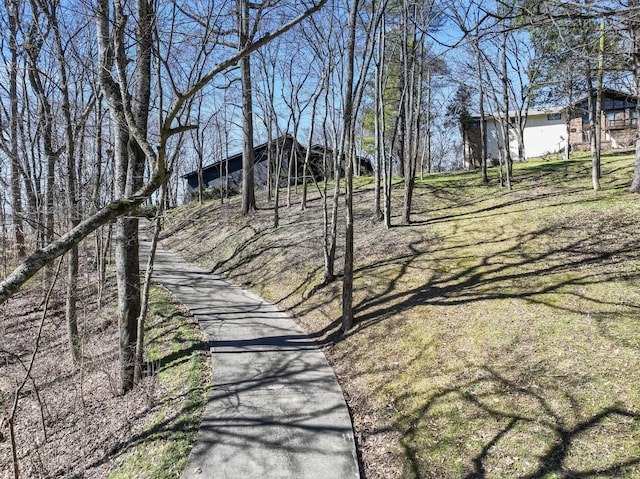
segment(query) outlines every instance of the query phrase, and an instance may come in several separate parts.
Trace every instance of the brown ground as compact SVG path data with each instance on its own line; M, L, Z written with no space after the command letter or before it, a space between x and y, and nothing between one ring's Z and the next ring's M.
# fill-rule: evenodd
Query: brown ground
M67 348L66 327L64 321L64 292L61 278L51 298L45 317L41 340L30 377L19 396L15 425L18 458L21 477L104 477L121 462L122 455L136 445L148 416L158 408L162 393L156 378L148 377L131 392L123 396L118 394L118 359L114 285L109 283L102 302L104 307L98 308L95 277L83 276L80 284L79 322L84 341L83 358L81 365L73 364ZM36 334L44 314L43 301L45 293L42 281L37 279L0 307L0 419L0 478L13 478L9 432L7 421L15 396L16 387L23 379L34 349Z

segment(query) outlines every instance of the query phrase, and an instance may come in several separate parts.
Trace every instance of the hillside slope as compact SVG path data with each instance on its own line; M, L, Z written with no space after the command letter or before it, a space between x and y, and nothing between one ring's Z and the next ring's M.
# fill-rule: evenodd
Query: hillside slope
M494 170L491 186L482 186L477 173L438 174L416 183L413 224L388 230L371 220L373 197L370 179L359 179L356 190L355 326L344 339L338 337L341 282L317 289L322 271L322 204L316 194L305 212L294 202L292 208L281 208L281 228L271 228L273 210L265 207L246 219L240 216L238 202L193 204L169 212L163 244L236 283L247 286L291 313L308 332L318 338L338 375L352 411L367 478L482 478L640 477L640 320L639 198L627 193L633 159L629 153L604 157L601 193L590 191L590 162L585 156L565 161L539 161L516 166L513 192L497 187ZM393 200L402 201L399 189Z

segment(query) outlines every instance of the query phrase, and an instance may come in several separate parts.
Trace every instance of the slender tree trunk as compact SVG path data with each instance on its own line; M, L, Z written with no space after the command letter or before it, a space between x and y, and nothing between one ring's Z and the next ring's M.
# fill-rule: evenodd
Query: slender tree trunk
M571 115L572 109L569 105L565 110L565 122L566 140L565 147L563 153L563 160L569 160L570 156L571 144L570 140L571 138Z
M289 157L287 165L287 186L286 190L287 194L286 202L287 208L291 208L291 186L292 182L293 170L295 163L294 159L295 155L294 149L292 148L289 153ZM283 150L286 143L286 136L285 138L285 142L283 142Z
M199 146L195 148L198 162L197 166L198 186L198 192L197 190L198 198L198 202L201 206L203 204L204 196L204 187L203 182L204 184L203 171L203 155L201 150ZM200 141L196 137L196 142ZM220 192L221 196L222 198L222 192Z
M478 82L479 104L479 114L480 145L482 180L484 184L488 184L487 157L487 137L484 106L484 94L485 96L482 68L482 53L480 49L478 33L476 29L476 38L474 44L476 51L476 73Z
M404 164L404 183L403 206L401 220L401 224L406 225L410 224L410 202L414 179L412 172L414 135L413 122L415 86L414 81L415 59L415 38L414 29L409 29L409 13L407 0L404 0L402 7L402 25L403 31L402 50L404 100L402 108L403 115L401 125L404 129L401 133L402 157L402 161Z
M240 63L242 92L242 111L243 119L242 123L243 135L242 180L242 214L247 215L256 208L254 177L254 154L253 131L253 112L251 71L250 56L248 55L241 59ZM239 50L245 50L250 44L251 40L249 36L249 0L237 0L239 27Z
M9 48L11 59L11 63L9 75L10 125L9 142L10 174L11 205L13 228L16 255L20 258L25 257L26 252L23 221L22 194L20 175L20 161L18 151L18 125L19 117L17 85L18 67L18 44L17 37L19 0L13 0L7 4L9 31Z
M509 107L510 103L509 98L507 61L507 33L504 31L502 39L502 47L501 51L502 65L502 90L504 105L505 105L504 110L503 127L504 157L506 169L506 185L508 190L512 191L512 161L510 145L510 128Z
M427 79L426 120L425 154L426 160L426 170L428 174L431 173L432 156L431 151L432 147L431 143L432 139L432 69L428 67L427 74ZM421 166L421 179L423 179L424 166Z
M353 279L354 257L353 193L354 114L353 107L354 66L355 48L355 41L359 0L354 0L351 7L349 27L349 36L347 48L347 75L345 87L345 94L343 120L343 135L345 171L345 204L346 208L345 225L345 255L342 300L342 327L343 335L353 325Z
M595 125L596 144L595 153L592 159L592 179L594 191L600 190L601 166L601 159L602 123L602 99L605 51L605 19L601 20L601 29L599 41L599 53L598 70L596 102L595 107L596 112Z
M590 68L587 72L588 107L589 111L589 136L592 161L592 182L594 191L598 191L600 189L598 173L599 156L598 141L597 137L599 132L597 126L597 117L599 113L597 93L594 89L592 80Z
M153 224L153 235L151 239L151 244L145 272L144 281L141 294L141 304L140 311L137 323L137 334L135 354L134 373L134 381L137 383L143 379L144 369L144 342L145 322L148 309L150 288L154 262L159 237L162 227L162 220L164 212L164 200L167 193L167 186L165 182L161 188L161 193L159 201L157 203L157 209Z
M323 251L324 263L322 284L325 285L335 281L335 259L337 236L338 204L340 189L340 179L341 175L339 157L335 148L332 151L331 166L333 173L334 186L331 204L331 215L329 215L329 211L327 185L327 181L330 175L326 174L323 189ZM329 137L328 126L328 108L325 107L323 121L323 137L327 146ZM323 153L323 163L325 167L325 172L328 172L330 168L327 159L328 154L326 147ZM324 102L325 106L329 104L329 87L325 91Z
M274 211L273 224L274 228L279 228L279 209L280 187L280 180L283 164L284 156L286 152L284 147L284 143L279 142L281 141L276 140L276 165L274 173L275 179L274 188Z
M267 123L267 176L266 180L267 192L267 201L271 202L273 195L273 172L275 167L274 164L273 146L272 129L271 130L272 123L270 119Z
M376 221L382 220L383 216L381 205L381 180L383 176L382 168L384 167L384 134L383 111L384 107L383 100L384 95L383 92L384 86L383 82L384 56L384 17L378 30L377 47L377 52L375 66L375 119L374 119L376 162L374 184L374 209L373 216Z
M378 127L377 148L377 153L382 175L383 211L383 218L385 226L388 230L391 226L391 192L393 168L392 167L392 155L387 155L386 142L385 137L386 129L384 84L385 60L386 38L385 32L386 28L385 16L383 12L381 20L378 49L378 69L379 73L376 77L377 85L377 89L376 100L378 105L377 118ZM390 150L393 152L393 145Z
M634 15L629 18L627 27L631 35L632 43L633 77L636 96L640 91L640 20ZM640 101L636 105L636 112L638 120L636 123L636 132L635 155L634 172L632 182L630 188L630 192L635 193L640 193ZM629 0L629 8L635 11L640 10L640 0Z

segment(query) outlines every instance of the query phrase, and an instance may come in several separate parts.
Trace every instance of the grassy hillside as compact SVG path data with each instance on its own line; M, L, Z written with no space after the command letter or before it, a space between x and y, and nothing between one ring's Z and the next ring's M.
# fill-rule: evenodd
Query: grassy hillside
M387 229L371 220L372 178L359 179L356 190L355 328L344 338L336 338L340 317L340 282L317 289L322 270L322 217L319 197L314 196L306 211L300 211L294 195L292 208L282 208L281 228L273 230L270 208L261 209L247 219L239 216L239 203L191 205L170 212L164 244L234 282L250 288L294 314L301 325L323 343L350 403L367 477L484 478L640 477L640 281L640 237L639 232L640 198L627 193L633 160L629 153L605 156L601 192L590 191L590 161L585 155L568 161L538 161L516 166L513 192L498 188L494 170L491 186L482 185L477 172L432 175L416 184L413 225ZM400 216L401 184L394 198L396 225Z

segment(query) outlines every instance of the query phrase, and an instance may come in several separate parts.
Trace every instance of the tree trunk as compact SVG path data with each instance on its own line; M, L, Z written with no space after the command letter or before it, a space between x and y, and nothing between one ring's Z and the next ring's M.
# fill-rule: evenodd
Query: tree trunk
M293 168L295 163L294 158L295 153L293 147L289 153L287 167L287 185L286 189L287 195L286 202L287 208L291 208L291 186L292 182ZM283 145L283 150L286 143L286 136Z
M11 62L9 77L10 124L9 143L11 206L14 238L16 255L20 258L24 258L26 254L23 220L22 195L18 149L18 123L19 119L17 86L18 64L18 45L17 41L18 21L18 0L13 0L7 7L9 30L9 46Z
M507 47L506 43L507 39L507 33L504 31L502 39L502 47L501 51L502 61L502 89L504 105L504 117L502 122L504 150L504 157L506 169L506 185L508 190L512 191L512 162L510 146L510 133L509 128L510 124L509 111L509 94L508 81L507 58Z
M597 123L597 117L599 113L597 93L594 90L591 75L591 70L588 68L587 75L587 88L588 98L589 120L589 136L592 161L592 183L594 191L598 191L600 189L598 173L599 155L598 129L596 125Z
M384 164L384 134L383 111L384 107L383 99L384 95L383 92L384 86L383 82L384 56L384 20L382 20L378 33L377 44L377 53L375 65L375 110L374 127L376 160L374 184L374 207L373 216L376 221L380 221L383 217L381 205L381 179L383 175L382 169Z
M166 182L161 188L161 193L159 201L157 203L157 209L153 224L153 235L151 239L151 244L147 260L144 281L142 289L140 311L137 323L137 336L135 353L134 372L134 381L137 383L143 379L144 371L144 340L145 322L148 309L149 295L154 262L158 241L162 226L162 219L164 211L164 202L167 192Z
M340 179L341 175L338 151L334 148L332 151L331 164L333 172L334 187L331 204L331 214L329 218L329 210L327 190L327 179L325 178L323 189L323 253L324 263L322 284L327 285L335 280L335 259L337 236L337 227L338 205L340 189ZM328 144L329 133L328 130L328 109L325 107L323 121L323 136L325 140L325 145ZM326 147L323 153L323 160L324 170L329 171ZM324 104L329 105L329 87L325 91Z
M598 81L597 87L595 129L596 139L596 148L595 155L592 159L592 179L594 191L600 190L601 166L601 159L602 123L602 99L605 51L605 19L601 20L601 29L599 41Z
M279 211L280 185L279 185L282 169L284 156L285 154L284 144L276 140L276 164L274 174L275 179L274 188L274 208L273 227L278 229L279 225Z
M570 157L571 145L570 138L571 140L571 117L572 107L568 106L565 110L565 114L566 140L565 146L563 154L563 159L568 161Z
M354 0L351 7L349 27L349 36L347 48L347 75L345 87L345 94L343 120L343 140L345 159L345 204L346 208L345 225L345 253L342 300L342 330L344 334L353 325L353 282L354 252L353 197L353 163L354 143L353 93L354 73L355 41L359 0Z
M247 215L256 208L254 177L254 154L253 131L253 111L251 69L250 58L248 54L240 60L242 92L242 111L243 119L242 123L243 139L242 178L242 214ZM251 40L249 36L249 0L237 0L239 31L239 44L238 48L240 51L249 47Z
M266 180L267 194L267 201L271 202L273 195L273 174L275 166L274 165L273 145L272 130L272 123L269 119L266 126L267 132L267 176Z
M426 118L425 153L423 156L426 156L426 170L428 174L431 173L431 169L432 157L431 152L432 122L432 70L428 65L427 76L427 81ZM421 165L421 179L423 179L424 165Z
M476 38L474 44L476 51L476 73L478 82L479 104L479 112L480 148L480 160L481 164L482 180L484 184L488 184L487 157L487 139L486 124L484 119L485 115L484 108L484 93L485 95L482 71L482 54L479 43L478 32L476 28Z
M404 166L404 183L403 206L401 220L401 224L406 225L410 224L410 203L414 180L412 168L413 158L413 144L415 140L413 125L414 102L415 88L414 81L415 59L415 37L414 30L409 31L409 14L407 2L408 1L404 0L402 7L402 19L403 37L401 51L402 55L403 69L402 82L404 90L402 111L403 115L401 125L404 129L401 131L402 159Z
M628 29L631 35L632 41L633 76L636 96L640 91L640 21L635 15L628 18ZM636 123L636 132L635 155L634 174L630 188L630 192L640 194L640 101L636 105L636 109L638 121ZM640 7L640 0L629 0L629 9L633 8L636 12Z

